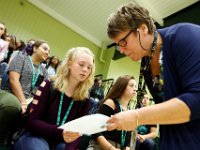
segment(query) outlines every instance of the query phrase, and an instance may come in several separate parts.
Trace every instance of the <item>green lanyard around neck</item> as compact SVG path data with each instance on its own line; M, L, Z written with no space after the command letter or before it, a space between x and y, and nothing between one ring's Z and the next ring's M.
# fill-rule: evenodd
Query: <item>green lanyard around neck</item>
M127 131L122 130L121 133L121 148L123 148L125 144L126 135ZM118 98L118 103L120 108L120 112L123 112L122 105L121 107L120 100Z
M68 108L62 121L61 124L60 123L61 113L63 101L64 93L61 93L60 102L57 116L57 123L56 124L58 125L63 125L65 123L70 112L74 102L73 99L72 99Z
M32 89L34 88L38 78L40 74L41 69L41 65L39 63L38 68L37 75L35 75L36 73L34 65L31 57L29 55L29 59L31 63L32 69L32 81L31 85Z

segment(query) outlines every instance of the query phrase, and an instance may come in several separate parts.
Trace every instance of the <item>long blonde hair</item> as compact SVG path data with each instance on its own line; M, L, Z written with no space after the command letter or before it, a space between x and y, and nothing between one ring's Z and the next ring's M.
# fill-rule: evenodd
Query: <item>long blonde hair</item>
M77 47L70 49L66 54L66 55L64 59L58 68L56 75L51 79L54 81L54 87L59 90L59 91L65 93L68 87L68 81L70 73L69 66L69 62L74 62L77 56L79 56L85 53L90 55L93 59L93 63L90 74L85 81L79 83L79 84L72 94L72 98L75 100L83 100L89 96L89 91L93 84L94 78L95 66L94 59L94 55L91 51L91 50L85 47Z

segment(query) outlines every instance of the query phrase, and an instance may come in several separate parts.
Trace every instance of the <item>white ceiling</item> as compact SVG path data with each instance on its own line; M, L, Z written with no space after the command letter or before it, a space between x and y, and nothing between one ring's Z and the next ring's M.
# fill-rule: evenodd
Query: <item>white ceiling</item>
M28 1L42 10L54 18L73 30L101 48L102 42L108 42L109 40L106 34L107 26L107 19L110 13L111 13L122 4L124 4L134 0L28 0ZM198 1L199 0L135 0L135 2L149 10L151 15L154 19L157 22L161 25L163 25L163 19L172 14L184 8L185 8Z

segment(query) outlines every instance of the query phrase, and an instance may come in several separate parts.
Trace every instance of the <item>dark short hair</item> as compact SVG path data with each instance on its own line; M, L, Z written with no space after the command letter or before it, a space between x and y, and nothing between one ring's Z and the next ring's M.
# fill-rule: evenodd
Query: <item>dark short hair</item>
M108 17L108 22L107 33L110 38L114 38L115 37L121 32L127 31L128 30L132 30L136 32L137 28L139 28L142 24L146 24L148 28L148 32L151 33L153 33L156 29L153 19L149 14L149 11L143 7L142 7L135 3L132 2L125 5L123 5Z

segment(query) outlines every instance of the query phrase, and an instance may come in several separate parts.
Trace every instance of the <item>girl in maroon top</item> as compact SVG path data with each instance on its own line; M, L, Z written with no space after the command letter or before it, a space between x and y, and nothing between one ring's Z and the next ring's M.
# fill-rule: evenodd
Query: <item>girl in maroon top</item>
M88 114L90 105L88 98L87 99L89 90L93 84L95 67L94 62L94 56L92 52L87 48L83 47L77 47L69 50L66 55L62 63L59 67L55 76L51 78L51 82L48 80L43 82L38 89L30 106L30 114L27 126L27 132L24 133L14 145L14 150L65 150L72 150L81 149L80 140L81 136L80 133L72 132L68 131L58 128L60 126L70 121L80 117ZM54 90L54 94L51 93L53 88Z

